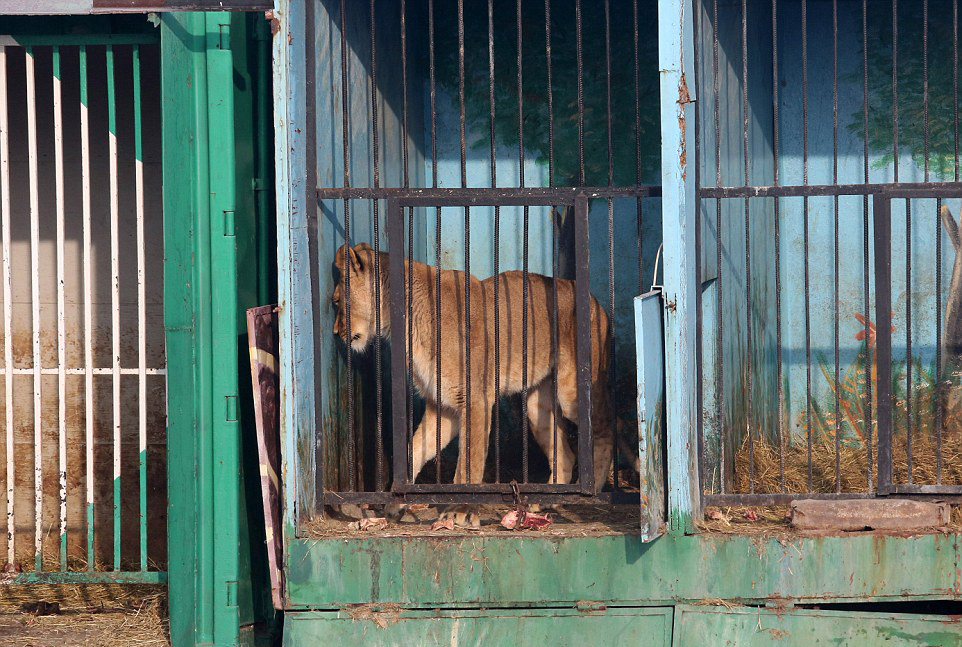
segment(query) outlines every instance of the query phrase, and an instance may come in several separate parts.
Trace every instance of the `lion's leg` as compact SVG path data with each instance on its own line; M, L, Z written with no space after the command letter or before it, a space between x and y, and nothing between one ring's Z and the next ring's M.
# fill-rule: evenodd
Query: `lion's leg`
M437 453L438 440L437 433L439 412L436 404L426 400L425 413L413 435L411 444L412 470L415 479L425 465L436 457ZM440 445L443 450L457 434L459 426L456 413L443 409L440 411L441 431ZM399 517L403 506L397 504L390 504L385 510L385 514L391 517ZM394 478L398 479L399 475Z
M563 429L557 425L554 410L555 403L552 382L549 378L528 394L528 417L534 437L545 454L551 468L548 483L570 483L575 455L570 447ZM557 463L555 466L555 454L557 450Z
M466 430L461 435L458 463L454 477L454 484L478 483L483 482L485 464L487 455L492 407L489 398L484 397L480 392L471 404L470 439ZM451 518L456 526L478 529L480 525L479 507L475 505L452 505L441 516L441 521ZM467 419L462 415L461 420Z

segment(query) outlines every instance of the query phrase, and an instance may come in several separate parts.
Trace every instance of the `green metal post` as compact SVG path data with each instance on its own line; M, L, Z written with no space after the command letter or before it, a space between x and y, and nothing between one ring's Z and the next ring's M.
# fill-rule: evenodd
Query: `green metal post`
M139 465L139 527L140 549L140 570L147 571L147 466L146 447L141 447L138 455ZM142 143L142 122L140 76L140 45L134 45L132 49L132 66L133 100L135 147L135 160L138 165L143 164ZM139 404L143 406L143 401Z
M208 93L208 143L211 162L210 175L210 259L217 272L211 275L212 302L211 349L218 362L218 370L212 374L213 409L212 433L215 458L213 463L214 515L217 548L213 556L214 578L214 644L232 645L237 643L239 629L237 595L239 552L240 444L238 414L237 299L235 223L235 159L234 142L233 59L230 47L230 13L206 13Z
M209 164L207 130L207 66L205 46L206 25L202 14L164 14L161 24L162 105L165 235L165 321L168 362L168 552L171 644L177 647L213 642L211 557L213 544L211 469L210 310Z

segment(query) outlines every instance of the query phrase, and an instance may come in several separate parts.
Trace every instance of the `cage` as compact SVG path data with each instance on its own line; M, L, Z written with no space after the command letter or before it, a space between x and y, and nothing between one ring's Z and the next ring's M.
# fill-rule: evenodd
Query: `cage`
M783 503L795 498L851 498L895 494L958 494L962 485L956 398L958 387L957 296L961 288L955 275L959 203L958 110L958 8L955 2L767 2L696 2L696 70L699 95L697 140L699 393L700 476L705 503Z
M281 349L289 349L290 397L284 414L297 477L296 504L302 523L320 517L324 506L408 503L453 504L505 503L522 497L531 503L637 502L636 375L633 298L649 289L660 240L655 4L634 2L435 2L427 0L357 3L332 1L304 4L309 49L304 64L307 92L295 102L306 119L296 154L298 188L289 197L298 233L280 253L290 270L284 289L293 308L282 314Z

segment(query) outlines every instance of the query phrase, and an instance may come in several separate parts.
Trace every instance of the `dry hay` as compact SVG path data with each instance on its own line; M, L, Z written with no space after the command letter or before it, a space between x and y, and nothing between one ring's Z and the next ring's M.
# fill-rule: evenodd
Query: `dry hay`
M157 585L87 584L0 584L0 613L18 611L26 604L41 601L59 604L61 610L84 611L129 610L142 607L145 603L163 593L165 587Z
M0 645L13 647L167 647L169 643L165 599L161 594L145 600L136 610L94 613L84 612L68 612L50 615L36 615L28 613L7 614L0 612Z
M809 487L809 453L807 441L786 446L784 452L784 488L781 479L781 461L777 445L756 437L751 444L745 439L735 456L735 478L732 493L747 493L751 490L749 480L749 466L753 466L754 493L801 493L868 492L868 457L865 443L849 439L841 440L837 449L834 437L820 434L812 438L811 457L811 487ZM938 466L937 457L938 438L933 434L924 432L912 434L912 483L919 485L933 485L937 483ZM941 443L942 460L941 471L943 485L962 484L962 428L953 425L943 433ZM893 483L908 483L908 441L905 433L892 435L892 457ZM877 482L877 465L878 447L877 434L872 435L872 486ZM837 464L839 480L835 479Z

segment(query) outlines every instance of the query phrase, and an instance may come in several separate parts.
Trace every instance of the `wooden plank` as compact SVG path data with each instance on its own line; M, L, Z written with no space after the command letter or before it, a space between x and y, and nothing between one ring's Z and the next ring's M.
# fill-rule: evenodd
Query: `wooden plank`
M280 418L278 325L276 306L270 305L247 310L247 326L251 368L260 476L272 596L275 609L284 609L281 513L281 494L279 476L281 467L279 430Z
M858 531L867 529L878 530L907 530L942 527L949 523L952 507L944 503L933 503L908 500L876 499L874 500L850 500L842 501L820 500L797 500L791 504L792 525L798 529L809 530Z
M634 298L636 329L637 376L640 480L641 498L641 539L646 542L664 534L666 518L666 492L664 455L665 429L663 306L660 289Z

